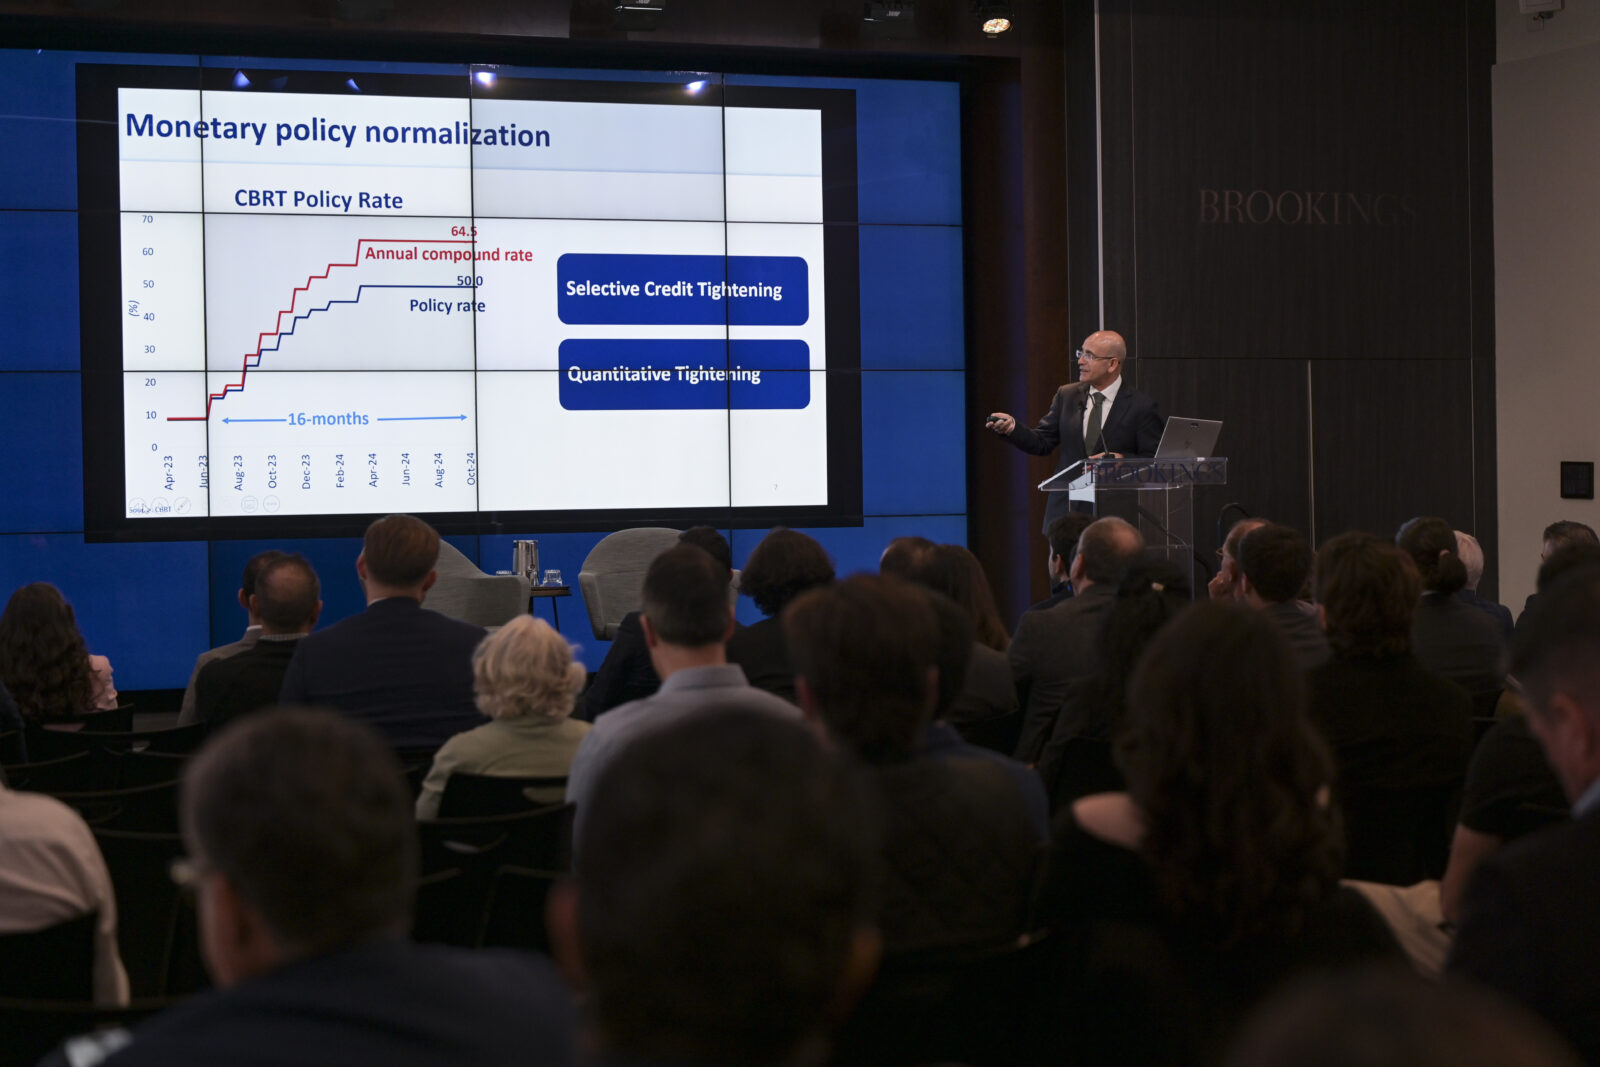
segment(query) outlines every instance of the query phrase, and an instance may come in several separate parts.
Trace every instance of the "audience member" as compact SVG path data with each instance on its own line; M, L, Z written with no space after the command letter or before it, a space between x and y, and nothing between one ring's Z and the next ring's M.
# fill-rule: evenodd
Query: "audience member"
M1072 683L1040 759L1038 772L1045 784L1053 813L1080 797L1125 788L1124 779L1113 758L1113 744L1125 722L1127 686L1141 657L1154 636L1192 604L1192 594L1184 572L1166 560L1145 560L1134 563L1118 586L1116 599L1105 615L1095 673Z
M1098 636L1122 576L1144 551L1144 539L1137 529L1120 518L1108 517L1092 522L1081 535L1069 571L1075 596L1051 608L1023 614L1008 654L1024 719L1016 756L1025 762L1037 764L1071 682L1093 673L1098 661Z
M15 700L0 681L0 765L28 762L24 720Z
M1187 611L1155 637L1132 676L1126 725L1116 744L1129 791L1085 797L1069 806L1058 822L1040 908L1068 945L1067 963L1054 993L1076 1063L1182 1064L1213 1061L1251 1006L1285 979L1304 971L1370 960L1400 960L1399 949L1385 925L1357 893L1341 887L1338 815L1326 799L1333 761L1306 716L1303 678L1281 633L1256 611L1204 602Z
M600 717L578 746L570 770L565 798L576 805L575 827L581 828L606 767L643 734L684 718L731 706L797 720L796 706L771 693L753 688L739 665L728 662L726 643L734 629L725 566L695 545L680 544L658 555L648 569L643 586L642 630L656 672L663 680L656 694L620 706Z
M880 557L879 574L894 577L904 580L911 580L913 572L924 554L936 547L935 542L925 537L913 535L895 537L888 543Z
M1457 598L1487 613L1494 622L1505 640L1509 641L1513 628L1513 621L1509 607L1480 597L1477 592L1485 567L1485 557L1481 546L1474 535L1456 529L1457 554L1466 568L1467 578L1465 587L1457 594Z
M482 640L472 657L476 703L489 722L450 738L436 754L416 800L416 817L423 820L436 818L448 778L456 773L496 776L565 778L589 724L569 719L587 675L581 663L574 662L572 646L545 621L524 615L514 618ZM547 791L529 790L529 798L537 802L560 803L565 787L558 786Z
M1325 663L1331 656L1331 649L1319 621L1297 599L1311 569L1314 556L1307 541L1292 527L1270 523L1252 528L1236 546L1235 585L1236 598L1267 615L1288 641L1300 667L1307 670Z
M601 714L619 705L651 695L660 687L660 680L653 667L640 622L640 611L626 613L619 624L617 633L601 665L584 695L582 718L592 722ZM701 547L721 563L732 581L731 550L725 537L716 528L702 525L689 528L679 535L678 542Z
M1269 524L1269 520L1258 518L1245 518L1236 522L1230 529L1218 551L1219 564L1217 573L1208 581L1208 597L1213 600L1231 601L1237 598L1238 566L1238 547L1241 540L1252 530Z
M1569 520L1559 520L1546 527L1542 533L1541 566L1566 547L1579 545L1600 548L1600 538L1593 529L1585 524ZM1521 625L1522 619L1529 614L1538 596L1537 591L1526 599L1523 611L1518 617L1517 626Z
M261 621L256 611L251 607L250 598L255 594L257 581L261 570L273 561L284 557L284 552L274 549L255 554L246 563L236 597L240 606L247 613L247 626L239 640L199 653L184 693L180 709L179 724L183 726L198 720L195 708L195 685L200 672L206 665L216 660L231 656L253 646L261 633Z
M794 704L796 699L794 676L779 615L786 605L803 591L831 583L835 576L834 565L821 545L805 534L777 526L753 550L741 574L740 592L751 597L766 619L736 631L727 643L727 661L741 667L750 685L777 695Z
M73 609L54 585L38 582L19 587L12 595L0 617L0 680L11 694L24 721L35 723L70 720L96 709L107 710L118 706L111 665L106 657L88 653L85 641L77 626Z
M397 758L371 728L326 711L287 709L240 719L200 751L184 771L180 820L189 857L187 875L198 896L201 950L217 989L187 1000L134 1030L132 1041L106 1061L109 1067L183 1063L456 1065L467 1063L569 1063L572 1056L570 1000L552 966L536 957L500 950L465 950L407 942L418 859L411 804Z
M309 562L301 555L280 555L262 567L249 600L250 616L257 621L255 642L226 657L215 657L200 668L192 686L194 694L193 720L209 722L213 729L234 718L277 703L283 680L299 640L314 629L321 611L320 580Z
M1344 812L1348 848L1347 877L1395 885L1409 885L1444 872L1454 795L1463 780L1473 741L1472 702L1465 689L1426 670L1412 652L1412 620L1422 585L1411 558L1393 544L1364 533L1347 533L1332 538L1321 547L1314 569L1317 597L1334 658L1308 673L1311 714L1335 752L1337 768L1336 795Z
M480 717L473 699L471 655L486 632L481 628L422 608L423 599L435 580L440 535L423 521L408 515L391 515L371 523L355 566L366 595L367 610L299 640L279 697L286 704L326 704L377 729L393 746L410 749L438 748L449 737L478 725Z
M1394 969L1365 968L1311 977L1276 995L1245 1029L1226 1062L1228 1067L1506 1067L1578 1067L1579 1061L1539 1019L1502 998L1462 983L1438 983Z
M871 764L886 815L885 858L889 879L880 923L888 948L895 952L956 945L995 946L1011 943L1023 931L1040 842L1022 796L1006 770L983 758L917 758L917 738L931 718L936 697L938 629L925 591L895 579L859 574L831 587L810 590L794 600L783 616L802 712L825 727L830 737Z
M1048 545L1047 567L1050 583L1050 595L1026 610L1045 610L1071 598L1073 593L1069 572L1071 560L1082 532L1094 520L1094 516L1086 512L1068 512L1050 523L1046 533Z
M1014 714L1018 708L1016 691L1005 649L1007 637L981 564L969 550L957 545L939 545L924 552L905 577L955 603L967 618L973 639L963 675L964 684L947 710L947 719L957 723L994 719Z
M934 613L937 630L935 665L937 672L936 699L932 719L922 730L916 742L917 758L974 758L990 760L1006 771L1017 785L1042 841L1048 837L1049 813L1047 797L1039 776L1033 769L1009 756L1010 746L1005 752L969 743L952 723L967 689L967 676L975 645L971 621L966 612L947 596L932 590L925 590Z
M801 725L735 706L672 724L621 752L602 777L580 836L576 879L554 890L549 922L557 955L584 989L587 1042L598 1062L640 1064L811 1064L825 1061L828 1034L846 1017L876 970L880 941L875 925L879 833L871 796L855 770Z
M118 951L116 899L109 873L92 832L78 813L52 796L9 790L0 774L0 935L42 930L87 914L95 914L92 983L82 993L103 1008L127 1004L130 986ZM8 970L26 970L37 961L7 957ZM13 972L7 977L13 985L23 976Z
M1542 593L1514 641L1512 673L1522 688L1531 726L1572 805L1572 821L1513 843L1483 861L1468 884L1462 904L1462 918L1449 963L1451 971L1498 989L1538 1013L1568 1040L1586 1062L1600 1062L1600 987L1590 980L1600 941L1593 887L1600 879L1600 567L1573 570Z
M1473 697L1477 715L1491 716L1500 693L1505 687L1506 641L1487 615L1463 602L1455 595L1464 588L1469 574L1457 553L1455 533L1444 519L1419 516L1402 525L1395 543L1412 558L1421 579L1423 592L1413 619L1413 648L1418 659L1426 669L1462 685Z

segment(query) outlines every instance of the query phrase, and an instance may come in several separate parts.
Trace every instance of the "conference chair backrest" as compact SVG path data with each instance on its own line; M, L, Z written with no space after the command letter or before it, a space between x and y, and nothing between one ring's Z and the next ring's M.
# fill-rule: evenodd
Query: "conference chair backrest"
M561 803L565 793L566 777L514 777L467 774L456 772L447 777L440 803L438 817L443 819L512 814Z
M438 579L425 598L425 607L449 617L484 627L497 627L528 611L528 582L516 574L486 574L469 558L448 542L441 541L437 567Z
M680 531L662 528L635 528L615 532L604 537L587 556L579 573L579 583L595 638L602 640L614 640L622 618L630 612L640 610L642 603L642 586L646 572L656 556L677 543Z

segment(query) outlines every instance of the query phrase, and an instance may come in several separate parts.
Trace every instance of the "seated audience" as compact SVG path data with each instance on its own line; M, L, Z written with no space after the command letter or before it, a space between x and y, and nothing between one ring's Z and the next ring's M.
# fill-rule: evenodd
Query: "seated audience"
M912 535L893 538L881 553L878 573L910 581L914 569L924 554L936 547L936 543L925 537Z
M1080 798L1061 815L1040 897L1041 911L1068 947L1059 984L1051 992L1076 1063L1179 1064L1214 1062L1247 1011L1274 987L1298 973L1370 960L1400 960L1399 950L1386 926L1357 893L1339 886L1341 851L1337 812L1327 801L1333 761L1306 714L1304 683L1287 643L1267 619L1242 607L1202 602L1158 633L1134 672L1117 750L1128 791Z
M1238 567L1238 547L1242 539L1252 530L1269 524L1269 520L1258 518L1245 518L1234 523L1217 552L1219 560L1218 570L1208 583L1208 597L1213 600L1232 601L1237 599Z
M24 720L14 698L0 681L0 765L28 762Z
M111 665L105 656L91 655L76 624L74 610L54 585L38 581L18 588L12 595L0 617L0 680L11 694L24 721L35 724L70 720L95 710L108 710L118 706Z
M1051 608L1024 613L1007 653L1024 719L1016 757L1028 763L1037 763L1071 683L1093 673L1098 659L1098 636L1124 573L1144 553L1144 539L1137 529L1120 518L1106 517L1090 524L1080 537L1069 570L1074 597Z
M619 624L616 637L583 697L582 718L592 722L599 715L622 704L651 695L661 683L652 665L640 623L640 611L626 613ZM725 537L716 528L702 525L689 528L679 535L679 542L702 547L723 565L732 581L731 550Z
M938 545L922 553L907 575L912 581L939 594L957 605L966 615L973 638L963 684L945 717L958 723L1003 717L1018 711L1016 689L1004 649L1008 640L982 566L970 551L958 545Z
M118 950L116 900L108 870L92 832L78 813L52 796L8 790L0 774L0 935L42 930L90 913L95 914L92 998L102 1008L127 1004L130 986ZM8 970L28 968L30 961L8 958ZM14 984L20 976L14 972L7 977Z
M1466 568L1467 578L1465 587L1456 594L1457 598L1487 613L1505 640L1509 642L1513 629L1513 621L1510 610L1504 605L1481 598L1477 592L1485 567L1485 558L1480 544L1473 535L1456 529L1457 554Z
M1269 523L1250 530L1236 545L1236 599L1266 614L1287 639L1300 667L1307 670L1325 663L1331 656L1331 648L1317 618L1302 605L1298 598L1312 567L1313 554L1307 541L1292 527Z
M1413 559L1424 590L1413 618L1413 648L1418 659L1426 669L1462 685L1473 697L1477 715L1492 716L1497 698L1505 686L1506 641L1493 622L1484 612L1464 603L1455 595L1465 587L1468 571L1456 551L1455 532L1443 518L1414 518L1401 527L1395 543Z
M1009 774L1017 785L1041 840L1047 839L1049 824L1048 801L1039 775L1030 767L995 749L969 743L952 723L953 712L965 691L974 640L972 626L966 612L947 596L931 590L925 590L934 613L937 630L936 665L937 675L936 698L932 719L922 730L917 740L916 757L933 759L964 758L985 759L999 766Z
M255 593L258 576L264 567L285 555L281 550L265 550L253 556L246 562L237 596L238 604L247 613L247 626L239 640L203 652L198 656L185 690L180 710L179 724L183 726L198 720L195 707L195 685L200 671L208 664L218 659L226 658L253 646L261 632L261 620L250 604L250 599Z
M377 729L394 747L410 749L438 748L449 737L478 725L480 718L473 696L471 656L486 632L482 628L423 609L423 599L436 580L440 536L429 525L410 515L390 515L369 525L355 566L366 596L367 610L298 641L279 696L283 703L328 705Z
M580 835L576 878L554 890L549 921L556 954L583 989L585 1040L596 1062L622 1064L780 1065L824 1063L828 1036L849 1013L876 970L880 941L875 925L879 833L871 796L856 771L801 724L731 707L674 723L621 752L603 775Z
M1412 622L1422 583L1409 556L1392 544L1365 533L1346 533L1324 543L1315 564L1315 590L1334 658L1308 673L1311 716L1333 748L1337 770L1334 793L1344 813L1348 855L1345 874L1350 878L1406 886L1443 874L1457 791L1464 777L1473 742L1472 700L1462 687L1425 669L1412 652Z
M215 657L200 667L192 686L195 697L193 720L208 722L213 729L241 715L275 704L298 641L313 630L321 611L320 582L314 569L303 556L280 554L261 568L248 601L252 619L257 620L255 642L229 656Z
M1071 598L1074 594L1069 575L1070 564L1083 531L1095 518L1086 512L1069 512L1051 522L1046 532L1048 546L1047 567L1050 583L1050 596L1030 606L1029 611L1045 610Z
M1548 525L1542 533L1541 564L1546 562L1563 549L1574 545L1600 547L1600 538L1593 529L1585 524L1569 520L1561 520ZM1520 628L1523 617L1527 616L1534 605L1539 594L1535 592L1526 599L1522 614L1518 616L1517 624Z
M1572 805L1572 821L1516 841L1484 860L1469 881L1461 906L1461 920L1448 966L1451 972L1497 989L1544 1017L1588 1063L1600 1062L1600 987L1592 979L1594 961L1600 954L1600 924L1593 887L1600 881L1600 568L1583 566L1546 588L1521 624L1514 643L1512 673L1520 685L1532 728Z
M205 746L184 771L180 821L189 858L185 872L198 897L201 952L217 988L183 1002L134 1029L131 1041L104 1061L110 1067L190 1063L455 1065L473 1063L568 1064L572 1055L570 999L552 965L537 957L504 950L466 950L408 942L419 850L407 791L397 758L372 729L324 710L286 709L245 717Z
M795 703L794 669L791 665L779 616L784 607L802 592L834 581L834 565L821 545L803 533L782 527L774 528L752 552L741 574L740 593L751 597L766 619L738 630L727 640L727 660L741 667L750 684Z
M725 565L694 544L679 544L655 557L647 571L643 586L642 630L656 673L664 680L655 694L609 710L582 739L572 760L565 798L576 805L575 831L581 828L606 767L643 734L683 718L730 706L798 720L796 706L773 694L752 687L740 666L728 662L726 643L734 630Z
M569 718L587 674L581 664L574 662L572 646L545 621L520 615L483 639L472 657L476 703L489 722L450 738L435 756L416 802L416 817L423 820L436 818L448 777L457 773L494 776L565 778L589 725ZM530 800L559 804L565 787L545 791L529 790Z
M917 739L931 717L936 699L938 628L925 591L891 578L858 574L832 587L813 589L796 598L783 615L802 712L825 728L829 736L871 765L888 823L884 844L888 881L880 923L889 951L1010 944L1023 932L1040 843L1025 802L1008 770L985 758L918 758Z
M1105 616L1095 673L1072 684L1041 756L1038 772L1045 784L1053 813L1082 796L1124 789L1125 783L1113 757L1113 740L1122 730L1126 714L1126 692L1139 659L1154 636L1193 603L1188 581L1180 569L1163 559L1135 562L1119 584L1116 599Z

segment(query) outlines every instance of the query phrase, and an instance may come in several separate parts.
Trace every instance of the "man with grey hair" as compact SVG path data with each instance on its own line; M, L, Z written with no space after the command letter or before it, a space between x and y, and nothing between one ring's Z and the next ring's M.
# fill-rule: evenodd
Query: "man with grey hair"
M1099 654L1099 633L1123 575L1145 550L1144 538L1136 528L1121 518L1106 517L1089 524L1080 536L1068 570L1075 596L1050 608L1023 613L1007 652L1024 717L1016 758L1029 763L1037 762L1071 682L1094 672Z
M189 859L174 874L197 893L201 951L217 988L186 1001L118 1039L97 1038L101 1047L124 1045L105 1062L111 1067L188 1063L245 1063L260 1065L377 1064L430 1067L470 1063L571 1063L572 1009L554 966L541 958L507 950L466 950L408 942L419 854L408 791L397 758L373 730L326 710L282 709L242 719L213 739L190 763L182 780L180 821ZM94 1041L66 1046L67 1062L77 1065L98 1060Z
M1513 630L1513 620L1508 607L1480 597L1477 592L1485 567L1485 557L1480 544L1472 534L1457 529L1454 534L1457 546L1457 554L1467 570L1467 581L1465 587L1457 592L1457 598L1489 614L1507 640L1511 637Z

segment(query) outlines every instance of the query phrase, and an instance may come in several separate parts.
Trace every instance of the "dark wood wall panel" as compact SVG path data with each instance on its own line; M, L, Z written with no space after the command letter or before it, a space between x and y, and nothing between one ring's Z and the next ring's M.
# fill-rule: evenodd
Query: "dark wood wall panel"
M1352 528L1392 537L1402 522L1417 515L1438 515L1463 529L1472 522L1474 488L1470 460L1473 450L1471 412L1472 362L1461 360L1366 360L1358 361L1317 361L1312 367L1313 466L1315 473L1315 530L1318 541Z

